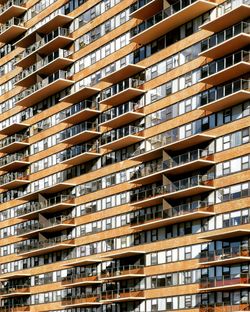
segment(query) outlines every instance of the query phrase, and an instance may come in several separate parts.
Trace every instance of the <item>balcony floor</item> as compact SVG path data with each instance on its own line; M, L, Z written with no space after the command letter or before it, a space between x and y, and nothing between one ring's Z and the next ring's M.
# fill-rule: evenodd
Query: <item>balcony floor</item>
M142 141L144 138L142 136L134 135L128 135L124 137L114 141L104 144L100 146L101 149L114 150L120 149L130 145Z
M29 146L31 144L24 142L14 142L1 148L0 149L0 153L13 153L19 151L19 150Z
M0 42L5 43L7 43L11 41L25 32L27 29L26 27L15 25L10 26L10 27L0 34Z
M100 126L113 128L117 128L121 126L125 125L132 122L144 117L145 115L146 114L134 111L129 111L131 112L127 112L121 115L111 119L105 122L100 123Z
M100 104L102 104L116 106L120 104L125 103L140 95L144 94L147 91L137 88L128 88L114 95L109 97L106 99L100 101Z
M92 139L100 135L101 133L101 132L89 130L85 130L75 135L65 139L60 142L60 143L75 144L73 145L80 143L91 140Z
M250 235L250 230L246 229L239 229L233 230L229 228L230 229L217 230L216 232L218 233L214 233L214 231L210 231L213 233L205 235L199 237L200 239L213 240L221 240L244 236Z
M212 261L200 262L200 265L208 266L221 265L221 266L223 265L240 264L238 263L250 262L250 257L248 256L237 256L235 257L229 258L225 258L223 259L222 257Z
M241 283L239 284L235 284L222 286L210 287L206 288L202 288L198 289L202 292L215 291L220 291L237 290L248 288L250 287L250 284Z
M146 276L145 274L141 274L132 273L128 274L124 274L123 276L123 274L115 276L106 277L102 277L101 280L104 281L110 281L125 280L137 278L142 278Z
M153 0L143 6L132 13L130 15L131 17L143 20L144 19L146 19L151 16L163 9L163 7L162 0Z
M12 4L10 7L1 14L0 15L0 23L3 24L5 23L13 17L17 17L21 15L27 11L27 8L23 7L24 6L14 5Z
M68 117L67 117L60 122L72 124L76 124L89 119L98 115L102 112L101 111L94 109L92 109L86 108Z
M15 179L15 180L9 182L1 185L0 186L1 189L5 189L8 190L23 186L24 185L26 185L30 183L30 181L26 180L19 179Z
M21 161L17 160L15 161L14 161L8 164L6 164L0 167L0 171L13 171L21 168L26 166L30 164L30 162L26 161Z
M197 0L197 1L177 12L173 14L145 30L134 36L130 40L131 42L135 42L139 44L146 44L180 26L199 16L213 8L218 4L210 1L202 0Z
M11 135L23 130L29 127L29 124L23 123L19 122L21 123L13 123L10 125L6 127L1 130L0 129L0 134L9 135Z
M69 159L67 159L61 162L61 164L74 165L76 165L84 163L99 157L102 155L100 153L92 152L85 152L81 154L76 156Z
M87 258L79 259L78 261L68 262L67 263L62 265L62 267L71 267L84 266L92 264L100 263L104 261L106 261L106 259L96 258L98 257L89 258L85 257Z
M100 89L91 87L82 87L82 88L60 99L61 102L73 103L77 103L86 99L100 92Z
M114 84L119 82L120 81L135 75L145 69L145 67L143 66L138 65L134 64L129 64L125 66L102 78L101 81L109 82L110 83Z

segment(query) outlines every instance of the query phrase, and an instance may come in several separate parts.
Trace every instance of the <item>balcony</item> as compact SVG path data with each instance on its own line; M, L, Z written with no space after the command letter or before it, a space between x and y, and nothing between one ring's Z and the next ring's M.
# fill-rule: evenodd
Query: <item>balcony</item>
M101 154L97 152L97 148L95 144L91 144L85 143L87 144L77 145L72 147L72 148L62 151L61 155L60 156L60 163L70 165L76 165L84 163L101 156Z
M147 44L155 39L160 37L174 29L190 21L208 11L215 7L217 5L214 1L198 0L180 0L146 20L131 30L131 41L140 44Z
M0 153L14 153L21 149L22 149L30 145L31 144L27 143L27 139L28 137L26 135L16 134L5 138L0 141Z
M72 220L72 216L60 215L62 216L54 217L46 220L42 220L44 221L43 223L37 222L28 226L26 224L24 228L21 227L17 229L17 236L20 237L31 237L36 236L40 233L53 233L76 227L75 226L75 222L73 218Z
M203 96L199 109L214 112L220 111L227 108L231 107L237 104L241 103L250 99L250 80L245 80L241 79L232 82L225 85L219 86L215 88L210 92L206 93L206 96Z
M132 4L130 8L130 16L142 20L151 16L161 10L162 10L163 6L163 1L161 0L139 0Z
M25 48L31 45L36 41L38 35L39 36L45 36L45 35L50 33L56 29L64 26L70 23L73 19L74 18L64 14L58 13L58 14L49 19L47 19L46 23L42 23L42 25L29 33L18 41L16 42L16 46L20 47Z
M134 64L128 64L118 69L106 76L101 79L103 81L108 82L114 84L118 83L118 82L128 78L137 74L144 70L145 68L146 67Z
M61 102L73 103L77 103L84 100L89 98L99 93L100 91L100 89L89 86L78 86L74 85L73 88L70 89L63 98L60 99Z
M132 78L129 78L125 80L102 91L100 104L113 105L113 106L127 102L140 95L144 94L147 91L143 90L143 86L144 80Z
M5 43L7 43L13 40L25 32L27 29L24 25L23 20L19 18L15 17L13 17L0 27L0 42Z
M123 148L132 144L134 144L143 140L144 138L142 135L143 127L138 127L129 125L129 126L124 127L119 129L115 129L105 133L102 137L101 140L101 144L100 148L111 150L115 150Z
M17 255L25 257L36 256L49 253L52 252L69 249L75 247L75 242L73 239L69 240L65 240L64 241L62 237L57 237L57 238L45 240L43 241L34 240L34 242L29 244L30 245L21 245L17 247Z
M127 102L127 103L120 105L122 106L114 107L112 108L103 112L101 116L101 122L100 126L108 127L113 128L117 128L129 123L133 122L139 119L144 117L146 115L142 112L143 106L144 105L136 102Z
M67 263L62 265L62 267L76 267L89 265L93 264L97 264L102 262L106 260L107 261L111 259L103 259L95 257L88 258L84 257L85 258L79 259L76 261L71 262L67 262Z
M60 143L74 144L78 144L93 139L101 134L101 133L97 131L97 126L95 122L86 122L86 121L79 124L65 130L60 133L60 137L61 137Z
M209 37L210 38L204 39L201 43L201 51L202 51L199 55L215 59L231 53L244 47L250 44L250 23L242 22L236 25L235 25Z
M37 61L37 54L44 55L48 55L54 51L64 47L69 44L73 41L73 39L69 37L69 33L68 29L59 27L59 28L50 33L40 40L36 42L27 48L20 54L16 57L16 61L15 65L18 66L25 68L31 65Z
M29 274L16 272L4 274L4 272L1 272L1 276L0 280L1 282L5 282L9 280L15 280L21 278L19 279L28 278L32 275Z
M238 246L240 247L229 247L218 250L210 251L205 251L201 252L200 257L200 264L205 266L222 265L228 265L242 263L250 261L250 249L246 247L242 247Z
M141 300L145 300L144 290L138 290L131 288L127 288L129 289L112 290L104 292L101 293L101 301L102 303L125 302Z
M136 169L134 172L131 172L130 181L128 182L135 184L149 184L162 179L162 174L173 175L177 175L185 173L210 166L214 164L212 152L205 149L198 149L179 155L175 156L167 160L161 161L156 162L158 163L146 163L144 167Z
M81 307L93 306L97 306L102 304L100 301L100 297L98 294L90 293L85 293L87 294L81 293L81 295L80 296L76 298L72 297L69 297L65 299L62 299L62 308Z
M6 155L5 157L1 157L0 160L0 170L3 171L11 171L19 169L26 166L30 164L26 155L22 153L16 153L14 154Z
M227 28L228 27L239 22L248 18L250 14L249 0L232 0L226 2L219 5L211 12L210 16L210 20L201 26L202 29L214 32L217 32Z
M145 207L161 203L163 198L167 199L179 199L183 197L189 197L193 196L214 190L214 188L212 185L212 180L208 180L207 176L196 175L191 177L176 181L169 184L151 188L146 190L135 193L131 193L131 204L129 205L135 206L139 206L143 205Z
M50 75L57 71L66 67L73 63L73 60L69 57L70 55L69 51L67 50L60 49L45 57L36 63L25 69L16 76L16 80L15 85L23 86L24 87L28 87L33 84L35 84L37 79L37 75Z
M28 179L27 173L23 172L11 172L4 175L0 176L0 188L3 189L8 189L6 190L12 189L26 185L30 183L30 182Z
M145 251L137 250L132 250L129 248L130 249L125 249L127 250L111 253L109 253L108 256L101 256L102 259L103 257L103 261L109 261L111 260L124 258L137 256L141 256L145 257Z
M214 215L214 207L206 202L198 201L190 203L184 204L157 212L148 214L135 216L131 221L131 228L137 230L148 230L170 225L182 222L192 221L193 220L211 216Z
M228 80L228 78L233 79L243 75L249 72L250 68L250 51L239 51L225 58L214 61L202 67L201 72L201 78L200 82L204 82L204 83L212 85L217 85L222 83Z
M29 107L60 91L61 91L74 83L73 81L67 78L69 74L65 71L61 70L51 75L39 82L35 84L31 87L23 91L16 96L16 105L20 105L22 106Z
M211 233L204 235L203 235L199 237L200 239L213 240L224 240L233 238L237 237L246 236L250 235L250 230L243 228L239 228L235 230L231 228L227 229L223 228L225 229L221 230L211 231Z
M30 306L20 305L10 306L7 305L0 307L0 312L26 312L30 311Z
M27 11L27 8L23 6L24 2L23 0L9 0L1 7L0 8L0 23L3 24L5 23L13 17L17 17L21 15Z
M0 297L1 299L13 297L27 296L31 295L30 289L29 286L25 285L16 285L12 287L5 287L2 289L0 289Z
M43 214L47 214L56 212L68 209L68 208L72 208L75 206L75 202L74 198L70 195L60 195L47 199L42 199L44 200L40 202L36 202L32 205L29 205L29 206L23 209L19 209L17 213L18 217L18 218L27 219L33 219L37 218L40 213Z
M14 122L12 123L8 126L4 128L3 127L0 131L0 134L7 135L11 135L23 130L27 129L29 126L30 125L25 123L19 122Z
M110 281L123 280L136 278L140 278L145 277L144 270L144 266L140 265L124 265L126 266L121 266L114 268L108 268L102 273L100 278L101 278L102 281Z
M97 116L101 113L99 109L99 106L97 102L88 100L83 100L85 101L80 102L61 112L61 116L60 117L63 123L76 124L89 119Z
M84 286L97 285L102 283L102 281L98 280L98 276L97 275L93 275L93 273L89 274L91 273L86 272L86 273L79 274L73 275L73 274L69 276L63 278L62 282L62 286L67 287L65 288L71 287L69 288L73 287Z
M202 278L200 282L200 291L210 291L229 290L236 290L244 288L249 288L250 286L250 278L249 274L245 273L241 273L241 274L230 275L220 276L216 276L212 278Z
M218 303L214 305L210 305L205 307L203 305L199 310L199 312L244 312L242 311L249 312L250 310L250 305L246 303L238 304L230 304L229 302L227 303Z

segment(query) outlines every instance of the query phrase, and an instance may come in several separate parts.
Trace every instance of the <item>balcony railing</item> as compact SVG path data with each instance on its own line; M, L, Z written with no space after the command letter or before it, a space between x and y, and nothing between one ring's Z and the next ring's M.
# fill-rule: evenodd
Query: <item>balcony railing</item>
M91 144L85 143L87 144L77 145L72 147L72 148L64 150L60 155L60 162L62 162L66 160L68 160L84 153L97 153L97 145L95 144Z
M206 65L201 68L201 79L203 79L210 76L215 74L241 62L249 62L250 60L250 52L248 51L240 51L233 54L222 59L221 59L211 62L207 65Z
M3 33L4 32L12 26L24 26L24 24L23 19L15 17L12 18L7 22L1 26L0 27L0 33Z
M173 182L167 185L163 185L156 187L155 187L141 191L138 192L132 191L130 195L130 199L131 203L144 200L150 198L166 194L180 191L199 186L207 186L212 179L213 178L206 175L196 175L191 177L190 177Z
M72 137L77 135L85 131L91 131L96 132L97 130L97 123L95 122L83 122L79 124L65 130L60 133L60 140L61 142Z
M26 312L30 311L30 306L20 305L11 306L13 305L8 306L10 305L6 305L1 307L0 308L0 312Z
M25 69L17 75L15 79L15 83L17 83L21 80L22 80L38 71L38 70L47 65L55 60L59 58L65 58L69 57L71 51L60 49L47 56L38 62Z
M30 291L30 285L26 284L28 285L14 285L10 287L11 286L3 287L5 288L0 288L0 296L9 294L22 293L29 293Z
M101 92L101 101L105 100L127 89L132 88L139 88L145 81L141 79L131 78L127 78L129 79L124 80L117 84L113 85L113 86L106 89Z
M95 272L92 270L88 271L83 273L77 274L72 273L71 275L67 276L62 279L62 285L75 284L73 283L87 282L91 283L92 282L96 282L98 281L98 277L97 272Z
M17 102L25 98L39 90L47 86L53 82L59 79L67 79L69 75L70 74L66 71L60 70L58 72L54 73L41 81L35 84L29 88L20 93L16 96L16 100Z
M200 255L200 263L207 262L222 260L226 260L231 259L238 257L249 257L250 255L250 250L249 248L238 246L240 247L227 247L222 249L211 251L202 251Z
M154 0L139 0L137 1L130 6L130 14L131 14L144 6L153 1Z
M63 122L63 120L77 114L82 111L86 109L97 110L99 109L99 105L97 102L89 100L85 100L83 101L73 105L69 108L65 110L60 113L60 118Z
M27 135L17 134L10 136L5 138L0 141L0 148L6 147L7 146L13 143L21 142L25 141L28 137Z
M210 37L201 41L201 51L203 52L216 46L238 35L242 33L249 34L250 34L250 23L244 22L240 22L240 23L213 35Z
M15 6L22 6L25 2L25 0L10 0L8 1L4 4L4 5L0 7L0 15L4 13L6 11L11 7L14 5Z
M132 288L124 288L126 289L114 290L106 291L101 293L101 300L109 301L110 300L125 300L131 298L132 298L135 300L137 299L142 300L144 297L144 292L145 291Z
M60 27L58 28L49 34L47 35L39 41L38 41L31 45L18 55L16 57L15 61L18 62L25 58L31 54L35 52L38 52L38 50L51 41L60 36L64 36L65 37L69 36L69 30L66 28L62 28Z
M2 167L16 161L23 161L27 156L26 154L22 153L16 153L14 154L7 155L4 157L0 158L0 167Z
M201 306L199 310L199 312L229 312L250 311L250 306L248 303L236 304L230 304L229 302L227 303L218 303L213 305Z
M235 285L242 285L240 284L246 285L246 284L250 285L250 277L248 273L243 273L239 274L229 275L221 276L217 276L209 278L210 277L205 278L201 278L200 284L200 288L203 289L209 288L224 287L229 287Z
M111 130L111 131L104 134L101 139L101 145L104 145L115 141L130 135L135 135L142 131L143 131L144 128L143 127L128 125L130 126L128 126L118 129Z
M92 292L90 293L81 293L81 295L74 297L69 295L63 298L62 299L62 305L65 306L75 305L79 305L81 304L86 305L89 303L91 304L100 302L100 295L96 293Z
M12 172L8 173L4 175L0 176L0 186L1 186L5 184L9 183L16 180L24 180L28 181L27 172Z
M122 276L129 275L129 276L134 275L143 275L144 273L144 266L142 265L123 265L125 266L121 266L113 268L106 268L106 270L102 273L101 274L101 278L105 278L105 279Z

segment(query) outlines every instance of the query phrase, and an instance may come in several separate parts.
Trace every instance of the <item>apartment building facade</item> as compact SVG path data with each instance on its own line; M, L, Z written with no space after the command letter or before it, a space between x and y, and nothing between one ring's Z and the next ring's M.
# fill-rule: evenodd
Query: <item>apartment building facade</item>
M143 312L174 311L213 312L250 311L250 83L249 79L250 7L249 0L44 0L0 0L0 275L0 312L46 311L73 312Z

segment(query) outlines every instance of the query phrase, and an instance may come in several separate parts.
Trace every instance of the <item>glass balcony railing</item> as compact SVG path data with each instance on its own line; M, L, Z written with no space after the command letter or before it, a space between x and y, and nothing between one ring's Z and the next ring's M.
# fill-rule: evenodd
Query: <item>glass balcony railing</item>
M99 109L99 105L97 102L89 100L85 100L73 105L69 108L65 110L60 113L60 119L63 120L81 112L82 111L86 109L97 110Z
M14 5L16 6L20 6L24 5L25 1L26 0L9 0L11 1L7 1L4 5L0 7L0 15L4 13L6 11L11 7Z
M8 29L13 26L24 26L24 22L23 19L15 17L12 18L7 22L1 26L0 27L0 33L2 33L6 31Z
M0 158L0 167L2 167L16 161L23 161L27 156L26 154L22 153L14 153L16 154L11 154L4 157Z
M62 285L73 284L73 283L88 282L86 281L91 282L91 281L95 282L98 281L98 276L96 271L89 269L91 270L85 270L87 271L79 274L72 273L69 275L63 278L62 279Z
M0 186L4 185L5 184L9 183L16 180L21 180L28 181L27 172L12 172L8 173L4 175L0 176Z
M110 109L103 112L101 116L101 122L103 123L111 120L129 112L134 112L139 109L143 107L145 105L142 103L129 101L129 102L123 104L117 107L114 107Z
M70 53L68 50L60 49L59 49L38 62L25 69L17 75L15 79L15 83L20 82L18 81L22 80L36 72L43 67L47 65L55 60L59 58L65 58L69 57Z
M77 145L72 147L72 148L62 151L60 155L60 162L62 162L66 160L68 160L84 153L97 153L97 144L91 144L85 143L87 144Z
M127 78L129 79L124 80L117 84L113 85L113 86L106 89L101 92L101 101L102 101L111 97L127 89L132 88L139 88L145 81L141 79L131 78Z
M168 160L155 162L155 163L146 164L143 168L139 168L137 169L133 172L131 172L130 180L133 180L148 176L149 175L166 170L172 168L179 166L181 166L208 156L212 154L212 152L208 150L202 149L198 149L176 156L175 156Z
M217 33L206 39L202 40L201 45L201 51L203 52L216 46L238 35L242 33L249 34L250 34L250 23L245 22L241 22L237 24L218 33Z
M246 284L250 285L250 275L247 273L239 273L239 274L219 276L211 277L212 278L208 277L201 278L200 283L200 288L204 289L205 288L212 288L221 287L219 288L234 286L232 285Z
M207 175L196 175L191 177L190 177L173 182L167 185L162 185L157 187L153 187L145 190L134 192L136 191L132 191L130 194L130 201L131 203L144 200L161 195L180 191L195 187L202 186L206 186L212 179L213 178Z
M130 275L143 275L144 273L144 266L142 265L123 265L125 266L121 266L110 268L106 268L106 270L101 273L101 278L109 278L121 276Z
M30 292L30 286L29 284L25 285L26 284L22 285L14 285L10 287L11 286L3 287L5 288L0 288L0 293L1 297L2 295L6 295L18 293L21 294L19 293L24 293L24 295Z
M197 1L195 0L181 0L171 5L167 8L159 12L143 22L135 27L131 29L131 37L133 37L153 26L157 24L163 20L182 10L193 3Z
M92 305L95 303L99 303L100 301L100 295L95 291L93 291L89 293L84 293L82 292L79 296L75 297L71 295L68 295L62 298L62 303L63 307L65 305L69 306L72 305L78 305L78 307L81 303L85 305L89 302L91 306Z
M67 79L67 78L69 74L67 71L59 70L58 72L54 73L46 78L39 82L38 82L17 95L15 98L17 102L25 98L39 90L60 79Z
M135 135L142 131L143 131L144 128L142 127L129 125L129 126L124 127L122 128L111 130L110 132L104 133L104 134L101 139L101 145L104 145L115 141L130 135Z
M38 52L38 50L48 43L56 38L61 36L65 37L69 36L69 30L66 28L62 28L60 27L55 30L51 32L52 33L46 35L40 40L31 45L18 55L16 57L15 61L18 62L25 58L31 54L35 52Z
M10 136L5 138L0 141L0 148L6 147L7 146L13 143L16 143L25 141L28 137L27 135L17 134Z
M153 1L154 0L139 0L137 1L130 6L130 14L131 14L144 6Z
M240 51L231 55L219 60L213 61L206 65L201 68L201 79L203 79L210 76L215 74L241 62L249 62L250 60L250 52L248 51Z
M123 288L125 289L115 290L109 290L101 293L101 300L110 301L108 300L124 299L128 298L128 299L132 297L134 300L139 299L137 300L144 299L144 290L141 290L133 288Z
M232 259L238 257L250 257L250 248L246 247L239 246L237 247L227 247L222 249L211 251L202 251L200 255L200 261L201 263L205 262L209 262L221 260L227 260Z
M65 130L60 133L60 141L63 141L79 134L85 131L97 131L97 123L95 122L83 122L79 124Z

